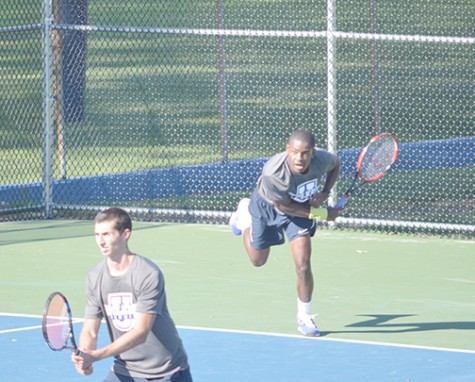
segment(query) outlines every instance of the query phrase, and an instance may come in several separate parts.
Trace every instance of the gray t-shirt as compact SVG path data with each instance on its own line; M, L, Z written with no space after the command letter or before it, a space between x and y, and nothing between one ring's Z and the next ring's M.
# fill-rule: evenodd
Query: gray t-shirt
M154 262L136 254L126 274L116 277L111 276L105 260L100 263L88 273L86 290L87 300L85 317L92 319L103 318L102 300L108 317L108 323L114 340L134 328L134 312L157 314L152 330L145 342L116 357L112 368L117 374L128 375L141 378L159 378L173 373L188 368L187 355L167 307L163 274Z
M265 163L257 187L260 196L269 202L276 201L285 201L289 199L298 203L306 203L314 194L318 192L319 184L324 176L336 165L338 158L336 155L322 150L315 150L314 154L311 160L307 173L303 174L298 174L292 173L289 165L287 152L283 152L272 157Z

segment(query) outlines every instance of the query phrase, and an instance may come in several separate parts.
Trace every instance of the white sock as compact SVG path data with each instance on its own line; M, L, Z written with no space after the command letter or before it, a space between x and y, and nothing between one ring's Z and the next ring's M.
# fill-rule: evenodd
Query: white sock
M307 302L302 302L299 298L297 302L298 312L298 316L300 317L310 315L311 309L311 301Z

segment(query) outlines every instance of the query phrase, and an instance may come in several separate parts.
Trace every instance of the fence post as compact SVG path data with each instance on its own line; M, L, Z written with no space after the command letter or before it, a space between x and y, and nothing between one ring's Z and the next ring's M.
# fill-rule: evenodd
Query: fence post
M53 83L53 55L52 32L53 15L52 14L52 4L51 0L44 0L43 4L42 37L43 65L42 95L43 101L43 172L42 180L43 186L43 198L44 214L46 218L50 218L52 213L53 197L53 145L54 141L53 122L53 108L54 104Z
M381 100L379 80L379 67L378 46L378 42L374 37L371 42L372 70L373 103L374 112L374 122L373 120L374 134L380 133L380 126L381 104L380 100ZM376 0L370 0L370 24L371 34L375 36L378 32L377 27L377 15Z
M219 87L220 109L220 130L221 140L222 162L228 162L228 154L229 150L228 145L227 107L226 79L225 66L224 38L219 32L224 29L223 0L216 0L216 14L218 34L217 35L219 75Z
M334 34L335 28L335 0L327 0L327 70L327 143L329 152L337 153L337 133L336 104L337 100L336 93L336 39ZM337 196L336 196L335 188L330 196L330 204L335 205Z
M52 32L53 56L53 69L54 105L54 121L56 126L57 144L57 151L59 170L61 179L65 179L67 177L65 140L64 111L63 86L63 76L62 47L62 32L53 28ZM52 0L52 6L53 24L61 24L60 9L61 0Z

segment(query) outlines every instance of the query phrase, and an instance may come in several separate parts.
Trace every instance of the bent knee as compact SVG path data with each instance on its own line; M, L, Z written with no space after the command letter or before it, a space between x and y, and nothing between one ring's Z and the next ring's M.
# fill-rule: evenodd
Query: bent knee
M257 267L261 267L262 266L266 263L269 255L269 250L252 250L248 251L249 258L253 266Z
M264 265L267 261L267 258L264 259L260 258L256 258L258 259L250 258L252 265L256 267L260 267Z

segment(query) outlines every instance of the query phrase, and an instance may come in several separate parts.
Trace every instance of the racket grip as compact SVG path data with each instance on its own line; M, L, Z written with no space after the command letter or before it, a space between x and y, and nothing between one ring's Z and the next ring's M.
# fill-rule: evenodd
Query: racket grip
M349 196L350 195L345 194L340 198L334 207L337 208L343 208L346 204L348 202Z

